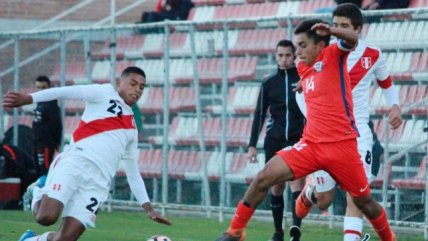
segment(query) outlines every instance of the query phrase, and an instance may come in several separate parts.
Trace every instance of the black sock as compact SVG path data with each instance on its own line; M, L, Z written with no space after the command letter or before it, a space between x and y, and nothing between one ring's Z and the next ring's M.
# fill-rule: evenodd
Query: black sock
M293 225L300 227L301 225L302 220L296 216L295 208L296 204L296 201L301 192L302 191L295 191L297 192L292 192L292 204L291 208L292 214Z
M271 206L275 229L277 233L283 233L282 224L283 219L284 203L283 195L279 196L275 196L271 194Z

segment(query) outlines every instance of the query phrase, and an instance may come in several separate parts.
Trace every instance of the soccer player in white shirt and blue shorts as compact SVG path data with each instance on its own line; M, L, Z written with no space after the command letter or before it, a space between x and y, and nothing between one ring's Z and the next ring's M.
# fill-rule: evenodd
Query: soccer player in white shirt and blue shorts
M358 145L358 149L369 183L372 181L375 176L372 172L372 158L373 136L368 124L369 120L369 91L371 83L375 79L391 108L389 115L389 122L392 129L398 128L402 123L401 114L401 110L399 106L399 96L397 88L393 84L386 66L386 60L382 54L381 50L373 46L366 44L363 40L358 40L357 47L348 55L347 62L348 72L350 77L353 97L354 109L354 114L359 135L357 139ZM311 184L306 186L296 201L296 215L301 218L307 215L314 204L320 209L324 210L332 203L334 196L334 188L336 183L332 177L325 171L319 171L311 174ZM363 23L363 17L361 11L356 5L349 3L345 3L337 6L333 13L333 24L335 27L352 30L359 34L361 31ZM344 241L359 241L362 235L363 221L362 219L363 215L360 210L356 207L347 193L347 207L344 222ZM303 95L296 95L297 100L303 112L305 112L305 107Z
M116 88L110 84L79 85L48 89L28 95L14 92L9 92L5 95L3 103L4 107L18 107L29 104L57 99L81 99L87 103L79 125L73 133L71 143L63 152L59 154L50 167L45 185L41 187L35 186L33 190L32 211L37 222L42 225L47 226L54 224L61 216L62 222L57 232L47 232L37 237L31 230L27 230L21 237L19 241L35 241L60 240L73 241L78 239L88 227L95 227L96 215L100 204L107 200L108 195L112 181L120 161L123 161L128 182L132 192L137 200L148 213L149 218L159 223L171 225L169 220L155 212L150 202L138 165L137 131L131 106L138 101L142 94L146 83L144 71L137 67L128 67L122 73L116 84Z

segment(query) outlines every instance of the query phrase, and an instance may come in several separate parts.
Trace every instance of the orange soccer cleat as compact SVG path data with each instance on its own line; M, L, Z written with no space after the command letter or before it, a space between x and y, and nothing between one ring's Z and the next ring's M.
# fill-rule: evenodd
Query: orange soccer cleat
M307 216L311 209L313 205L312 203L306 195L306 190L308 187L309 186L305 186L301 193L296 200L295 211L298 218L302 219Z

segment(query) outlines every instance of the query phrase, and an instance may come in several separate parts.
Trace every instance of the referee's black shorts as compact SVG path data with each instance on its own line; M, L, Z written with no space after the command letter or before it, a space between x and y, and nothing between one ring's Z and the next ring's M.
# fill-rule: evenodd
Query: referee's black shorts
M278 151L288 146L292 146L300 140L295 140L283 141L275 139L267 135L265 138L264 143L265 159L265 163L267 163L276 153Z

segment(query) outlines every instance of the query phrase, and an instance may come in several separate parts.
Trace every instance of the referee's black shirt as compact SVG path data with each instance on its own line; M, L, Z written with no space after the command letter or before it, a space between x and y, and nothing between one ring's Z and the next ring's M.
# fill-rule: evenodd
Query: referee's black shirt
M297 72L297 68L295 66L289 69L283 70L278 69L277 73L270 76L264 80L261 86L254 118L252 125L252 130L249 145L250 146L256 147L259 135L265 121L267 110L269 109L271 116L267 124L267 137L270 137L279 141L298 141L302 135L305 122L305 118L301 112L295 100L295 93L293 90L300 78Z

